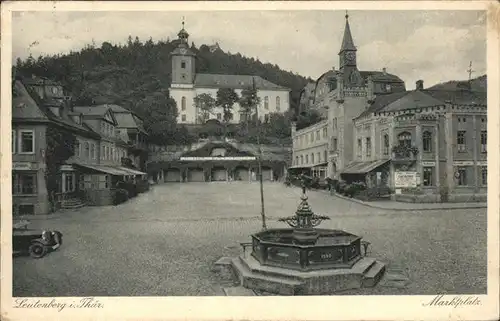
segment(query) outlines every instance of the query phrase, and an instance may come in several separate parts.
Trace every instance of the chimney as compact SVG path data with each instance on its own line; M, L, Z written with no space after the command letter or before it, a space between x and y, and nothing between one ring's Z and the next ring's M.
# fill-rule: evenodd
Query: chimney
M370 74L367 79L367 99L370 104L374 101L375 97L374 93L375 89L375 87L372 76Z
M384 75L388 74L387 73L387 71L385 67L382 69Z
M422 90L424 89L423 80L417 80L416 83L416 90Z

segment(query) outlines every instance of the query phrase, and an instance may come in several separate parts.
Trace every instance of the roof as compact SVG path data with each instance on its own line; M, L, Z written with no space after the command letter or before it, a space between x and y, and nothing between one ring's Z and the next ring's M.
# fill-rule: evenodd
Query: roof
M348 15L346 15L346 19L344 32L343 39L340 51L341 52L345 50L355 51L357 50L354 44L351 33L348 19Z
M244 75L211 74L196 74L195 82L194 83L195 87L202 87L225 88L241 89L253 87L252 86L253 79L255 81L255 85L258 90L290 90L290 89L273 83L258 76Z
M27 85L61 85L61 83L51 80L45 77L42 77L34 76L30 78L28 77L23 77L23 83Z
M95 106L77 106L73 107L73 110L87 116L104 116L111 108L107 105L99 105Z
M342 174L363 174L368 173L370 172L389 161L389 159L381 159L383 160L379 160L364 162L353 162L347 165L345 169L342 172Z
M12 95L12 118L26 119L43 120L48 120L48 116L41 110L35 101L21 81L18 80L14 82L14 90L17 95Z
M106 106L110 108L114 113L133 113L132 111L124 107L118 105L112 104L104 104L104 106Z
M451 103L465 105L471 104L486 105L487 103L487 93L485 92L465 90L422 90L427 94L435 98L444 102L448 101Z
M364 111L360 114L357 118L365 116L379 111L387 105L395 101L408 94L408 93L409 92L406 91L402 92L398 92L386 95L381 95L376 97L373 103Z
M412 91L398 99L388 104L382 108L382 111L387 112L403 110L430 107L439 106L444 105L444 101L436 99L430 95L420 91Z
M396 75L381 71L360 71L361 76L365 79L366 79L370 76L371 76L373 81L378 82L403 82L403 81L400 77L396 76Z

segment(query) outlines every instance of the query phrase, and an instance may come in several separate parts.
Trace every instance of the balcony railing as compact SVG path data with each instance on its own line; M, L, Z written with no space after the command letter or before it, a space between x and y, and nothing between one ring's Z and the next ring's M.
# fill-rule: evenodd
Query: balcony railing
M415 160L417 155L418 155L418 148L417 148L413 146L401 145L397 145L392 148L392 156L393 160L406 160L411 161Z

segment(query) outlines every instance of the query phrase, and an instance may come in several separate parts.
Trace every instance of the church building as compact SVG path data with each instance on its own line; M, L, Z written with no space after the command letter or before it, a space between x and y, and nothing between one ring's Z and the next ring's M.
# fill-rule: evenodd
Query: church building
M290 104L289 99L290 89L280 86L258 76L244 75L210 74L196 73L196 54L188 47L188 39L189 35L184 28L184 21L183 26L178 35L179 44L171 53L172 72L171 77L171 85L169 89L170 95L177 103L178 115L177 123L182 124L201 124L207 121L216 122L223 122L223 113L222 108L218 107L207 117L201 117L200 111L194 102L197 95L204 94L209 94L215 99L217 95L217 91L222 88L232 88L240 98L242 90L252 88L254 85L257 91L257 95L260 99L260 104L257 111L259 119L266 121L271 113L282 113L289 110ZM233 107L232 112L233 116L229 123L239 123L246 115L241 112L238 102Z

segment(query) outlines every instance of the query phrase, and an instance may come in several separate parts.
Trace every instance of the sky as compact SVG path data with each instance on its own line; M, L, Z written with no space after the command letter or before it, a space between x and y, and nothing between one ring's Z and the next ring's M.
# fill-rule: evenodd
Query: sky
M82 12L38 12L32 11L14 12L12 21L13 49L13 63L17 57L24 59L31 53L36 59L39 55L65 53L71 50L78 50L91 43L99 46L105 41L117 44L126 42L129 35L138 37L144 41L151 37L153 41L175 39L184 16L186 29L196 46L218 42L224 52L238 53L277 65L281 68L316 80L321 75L339 64L338 56L345 25L345 11L335 10L316 10L282 11L264 10L254 11L120 12L116 11ZM387 72L397 75L405 81L407 89L414 89L416 80L423 79L425 88L447 80L463 80L468 78L469 64L472 60L473 78L486 73L486 16L484 11L413 11L367 11L355 10L349 12L349 21L354 42L357 48L358 66L359 70L381 70L386 67Z

